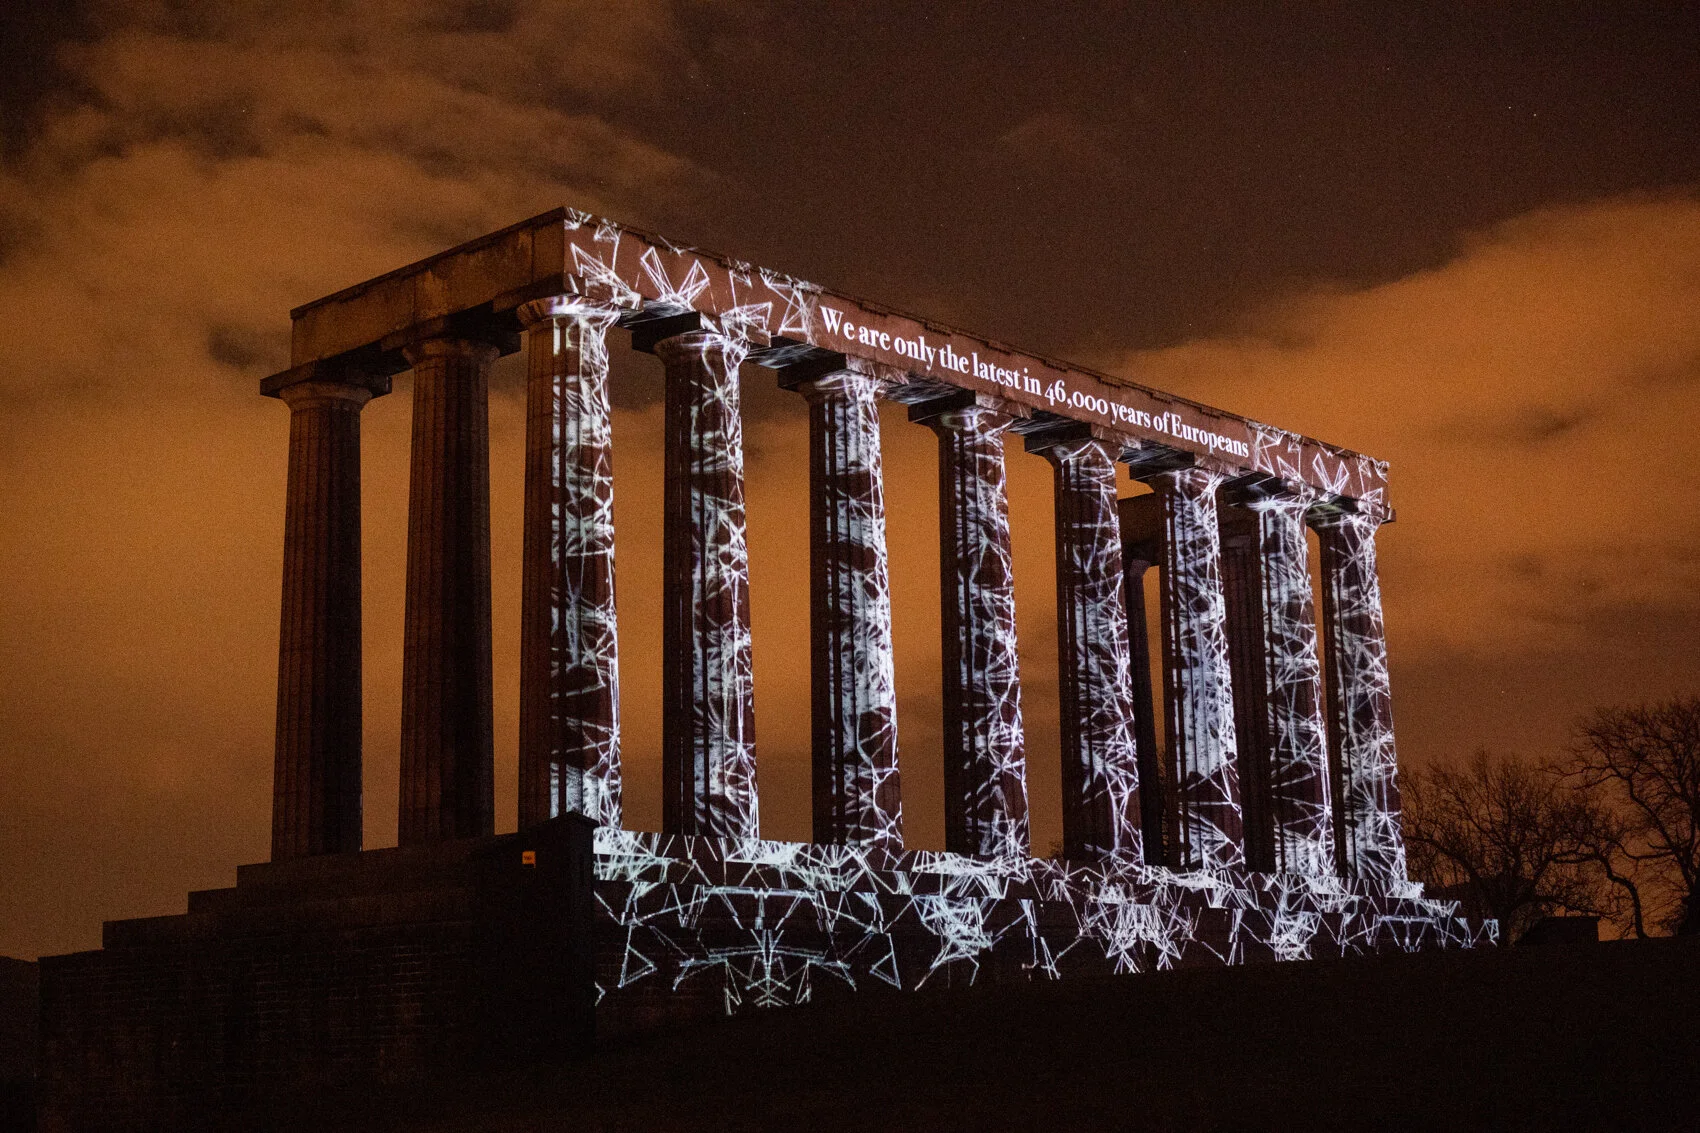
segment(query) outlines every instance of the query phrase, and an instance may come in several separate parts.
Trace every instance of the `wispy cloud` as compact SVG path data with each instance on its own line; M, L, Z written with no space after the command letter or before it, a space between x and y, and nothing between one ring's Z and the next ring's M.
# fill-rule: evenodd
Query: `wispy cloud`
M1587 647L1617 611L1700 611L1700 436L1700 199L1677 195L1625 198L1530 214L1476 235L1445 265L1374 288L1299 294L1249 319L1243 334L1108 359L1120 372L1390 459L1398 522L1384 534L1387 592L1396 648L1442 646L1492 654L1525 648Z

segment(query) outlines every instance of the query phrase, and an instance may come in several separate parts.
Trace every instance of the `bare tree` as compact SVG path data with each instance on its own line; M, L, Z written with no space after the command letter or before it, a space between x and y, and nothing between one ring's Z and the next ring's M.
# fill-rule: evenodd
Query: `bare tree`
M1613 825L1590 848L1613 884L1631 896L1639 930L1646 913L1682 936L1700 934L1700 697L1687 697L1637 706L1599 709L1576 724L1576 738L1567 761L1560 768L1561 779L1609 811ZM1655 907L1644 911L1644 901Z
M1564 789L1560 779L1546 770L1509 757L1479 751L1461 767L1408 772L1402 775L1405 831L1411 873L1433 889L1461 899L1466 913L1499 920L1502 941L1514 941L1539 918L1560 911L1609 916L1615 911L1591 868L1602 816L1589 798Z

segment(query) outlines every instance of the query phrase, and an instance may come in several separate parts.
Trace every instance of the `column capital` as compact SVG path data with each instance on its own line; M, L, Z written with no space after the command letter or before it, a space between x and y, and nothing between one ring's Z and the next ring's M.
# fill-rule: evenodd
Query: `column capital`
M748 344L737 338L709 329L690 329L651 340L646 347L639 345L639 340L634 330L634 346L656 355L667 366L692 354L706 360L718 355L729 371L735 371L742 363L748 352Z
M387 373L376 373L344 361L329 359L296 366L269 376L260 382L260 395L287 400L286 391L303 385L356 387L367 391L369 397L381 396L391 391L391 379Z
M991 404L980 395L968 390L958 390L939 397L910 404L908 415L911 422L925 425L935 430L963 430L976 426L980 431L1001 433L1016 422L1014 416Z
M1198 467L1194 454L1153 442L1140 442L1124 446L1117 456L1117 461L1128 466L1130 479L1148 483L1176 472L1191 471Z
M1113 461L1119 453L1120 444L1097 437L1089 424L1064 418L1057 418L1037 413L1032 418L1012 424L1012 431L1022 434L1026 453L1044 456L1053 462L1073 457L1092 450L1100 452Z
M610 327L625 313L624 309L612 304L589 299L581 295L559 294L522 303L514 309L522 327L528 329L538 324L553 320L567 318Z
M358 412L374 395L372 390L366 386L325 380L300 382L281 388L276 395L293 410L300 410L320 408L350 408Z
M1283 510L1299 507L1309 510L1321 497L1321 493L1308 485L1288 479L1270 476L1249 476L1231 480L1221 487L1221 496L1225 503L1252 511Z
M786 383L785 387L799 394L811 403L837 396L865 394L876 396L889 384L883 379L848 368L838 368Z
M1186 496L1213 497L1227 476L1212 469L1189 464L1149 470L1135 466L1130 477L1145 483L1158 490L1169 489Z
M1311 504L1306 513L1306 523L1319 532L1351 529L1373 533L1384 523L1391 522L1392 516L1378 512L1358 510L1354 507L1343 507L1339 501L1320 500Z

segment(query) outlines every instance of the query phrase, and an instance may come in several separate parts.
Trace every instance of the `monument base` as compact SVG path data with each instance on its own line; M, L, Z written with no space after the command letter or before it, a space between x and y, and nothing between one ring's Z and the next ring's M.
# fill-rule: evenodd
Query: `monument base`
M236 887L190 894L187 914L107 923L103 950L43 959L42 1129L209 1129L230 1113L317 1091L416 1083L476 1069L565 1060L586 1051L594 1032L629 1034L775 1006L917 990L1477 945L1494 939L1495 925L1471 925L1413 884L1247 873L1179 873L1129 861L1077 862L916 852L884 857L857 847L670 836L601 828L571 815L518 834L240 867Z
M191 893L187 914L106 923L103 949L42 960L41 1128L45 1131L218 1128L225 1113L356 1084L405 1084L478 1066L567 1059L588 1050L594 1029L592 969L587 928L591 919L591 822L569 815L520 834L239 867L236 887Z
M921 851L883 857L864 848L756 840L734 841L641 833L603 827L596 834L598 1027L607 1034L848 994L1053 979L1180 968L1466 947L1496 941L1496 924L1472 924L1456 915L1457 904L1426 899L1417 883L1241 872L1182 873L1130 861L1073 862L1026 858L985 858Z

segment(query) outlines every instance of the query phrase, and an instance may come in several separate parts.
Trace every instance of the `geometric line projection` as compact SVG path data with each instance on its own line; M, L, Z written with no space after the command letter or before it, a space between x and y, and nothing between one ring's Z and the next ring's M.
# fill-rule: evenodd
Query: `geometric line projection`
M810 485L812 730L814 841L871 845L893 855L902 851L902 816L898 774L895 676L878 409L879 381L851 371L836 371L793 386L808 400L810 412Z
M1334 786L1335 827L1342 869L1352 876L1387 882L1406 880L1385 635L1374 538L1381 521L1373 515L1342 511L1312 514L1321 549L1323 618L1328 668L1328 701L1332 725L1330 761Z
M1176 839L1172 861L1181 868L1236 869L1244 863L1234 713L1221 568L1216 492L1223 479L1219 473L1188 467L1138 476L1153 487L1162 507L1164 564L1161 570L1164 662L1167 671L1165 727L1175 779Z
M1114 461L1107 444L1070 428L1063 437L1040 431L1027 436L1027 450L1042 454L1052 465L1054 478L1059 667L1059 709L1062 738L1063 850L1070 859L1121 856L1143 859L1140 789L1120 530L1117 514Z
M924 404L912 407L910 416L933 429L939 441L946 846L956 852L995 856L1026 857L1030 845L1010 537L1003 440L1011 419L973 403L951 398L942 405Z
M660 992L692 995L719 1013L808 1002L824 993L875 989L914 990L931 986L1163 970L1186 964L1302 959L1490 944L1498 938L1495 924L1471 924L1456 916L1456 904L1361 885L1340 877L1236 873L1184 874L1122 858L1083 863L1026 858L1002 860L916 850L891 858L871 848L650 834L602 828L596 834L598 977L602 1015L616 1021L636 999Z
M524 829L568 811L584 814L605 825L621 824L617 623L615 608L612 440L606 335L620 311L559 299L526 303L519 312L528 340L524 554L521 648L520 759L520 827Z
M737 838L758 833L750 623L749 569L744 496L744 463L737 369L746 350L739 340L716 333L692 331L657 340L653 347L666 369L663 609L663 810L667 830Z

